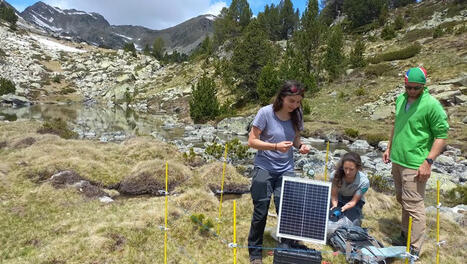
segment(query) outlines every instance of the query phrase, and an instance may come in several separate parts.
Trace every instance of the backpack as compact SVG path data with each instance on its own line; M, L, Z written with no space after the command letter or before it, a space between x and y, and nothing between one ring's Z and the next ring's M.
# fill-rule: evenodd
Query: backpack
M328 240L330 245L334 248L346 254L346 260L350 263L379 264L385 263L385 256L380 253L378 249L384 247L381 243L368 234L367 230L357 226L350 226L346 225L338 228L330 235Z

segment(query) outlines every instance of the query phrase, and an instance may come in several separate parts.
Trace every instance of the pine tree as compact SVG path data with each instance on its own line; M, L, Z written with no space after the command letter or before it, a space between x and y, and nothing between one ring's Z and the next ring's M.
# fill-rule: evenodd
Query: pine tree
M319 73L318 64L319 66L319 61L317 57L319 45L320 45L323 37L324 30L324 26L319 18L318 5L318 0L310 0L301 19L301 30L296 32L294 36L299 52L296 55L301 57L296 62L300 62L303 79L310 80L315 80L315 76ZM313 87L308 87L309 91L316 88L316 84L313 84ZM312 85L311 81L308 83Z
M349 60L352 67L355 68L365 67L366 66L366 62L364 58L365 46L365 45L361 38L358 38L352 51L351 52Z
M387 0L345 0L343 6L344 11L348 18L351 23L352 27L356 28L360 26L365 25L369 23L378 18L383 7L387 2Z
M394 7L394 8L406 6L406 5L415 3L418 1L416 0L391 0Z
M8 7L4 2L0 3L0 19L2 19L10 23L10 28L15 29L16 29L16 23L18 19L13 8Z
M266 105L270 103L270 99L274 96L280 85L279 78L278 80L278 75L272 64L273 63L269 63L262 68L261 73L258 80L257 92L259 96L260 103L263 105Z
M217 90L215 86L214 80L206 75L203 76L196 85L192 86L192 97L189 103L190 107L190 115L193 120L198 123L203 122L214 119L219 113L219 103L216 96L217 94Z
M343 53L343 35L341 27L338 25L332 28L331 33L327 41L327 45L326 50L324 57L324 66L327 71L332 79L337 78L342 72L342 68L344 61L345 57Z
M289 0L285 0L283 3L282 7L280 10L280 22L281 26L280 35L280 39L288 39L292 34L296 26L295 12L294 11L292 2Z
M153 56L158 60L162 60L164 56L164 52L165 50L164 46L165 46L164 40L160 37L156 38L153 44L152 53Z
M149 55L151 54L151 51L148 44L146 44L143 50L143 54L148 56Z
M241 80L237 87L242 95L250 99L256 100L259 97L256 90L258 78L262 69L268 62L273 60L273 50L269 42L265 33L257 21L253 20L248 26L238 44L235 46L232 58L232 68L235 77Z

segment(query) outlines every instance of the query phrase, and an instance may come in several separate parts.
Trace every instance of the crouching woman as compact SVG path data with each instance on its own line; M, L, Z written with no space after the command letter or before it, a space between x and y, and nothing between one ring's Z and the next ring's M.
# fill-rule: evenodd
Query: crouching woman
M369 187L369 181L367 175L361 171L362 164L360 155L354 152L349 152L344 155L339 162L336 170L331 177L332 181L331 198L331 210L339 206L343 215L353 222L354 225L361 226L363 204L365 204L364 195L367 191Z

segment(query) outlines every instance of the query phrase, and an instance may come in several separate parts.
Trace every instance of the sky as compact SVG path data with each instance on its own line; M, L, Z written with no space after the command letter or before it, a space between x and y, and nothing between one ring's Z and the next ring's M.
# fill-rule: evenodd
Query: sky
M41 0L46 4L63 9L74 9L89 12L96 12L102 15L113 25L138 25L147 27L153 29L162 29L174 26L193 17L204 14L219 14L221 9L230 5L231 0ZM265 5L273 4L277 5L281 0L248 0L250 7L255 15L264 10ZM5 0L21 12L27 7L34 4L37 0ZM299 8L300 12L304 12L307 0L292 0L295 9Z

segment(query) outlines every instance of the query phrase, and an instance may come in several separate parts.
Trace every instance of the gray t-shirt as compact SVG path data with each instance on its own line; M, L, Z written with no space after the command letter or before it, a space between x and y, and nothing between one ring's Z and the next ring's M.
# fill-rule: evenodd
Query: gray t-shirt
M362 196L361 200L365 201L364 196L364 194L368 191L370 184L369 185L369 180L366 174L360 171L358 171L354 181L353 182L349 184L345 182L345 180L342 181L342 185L338 193L341 196L347 196L347 197L356 195L357 194ZM331 182L334 177L335 171L331 176Z
M293 141L296 134L291 120L283 121L278 118L274 112L272 105L268 105L261 108L254 119L252 125L256 127L262 131L260 135L260 140L271 143L278 143L284 141ZM255 158L254 165L271 172L280 173L294 170L293 150L291 147L287 153L283 153L279 151L269 150L258 150ZM303 129L303 124L301 124L299 129Z

